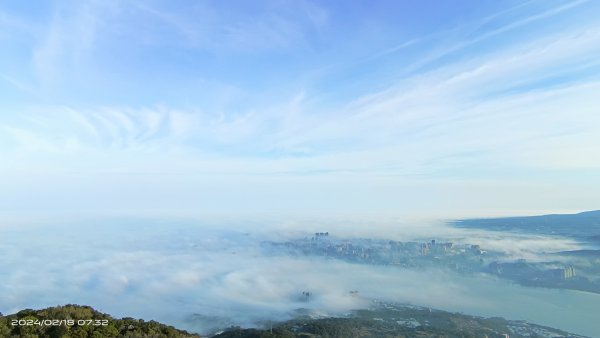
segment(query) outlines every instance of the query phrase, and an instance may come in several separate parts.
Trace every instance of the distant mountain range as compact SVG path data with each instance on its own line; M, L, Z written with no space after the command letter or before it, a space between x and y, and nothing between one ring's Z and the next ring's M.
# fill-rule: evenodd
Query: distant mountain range
M600 210L588 211L575 214L555 214L536 216L467 219L449 222L454 226L464 228L474 228L499 231L513 231L527 233L564 236L579 239L577 240L590 241L600 243Z

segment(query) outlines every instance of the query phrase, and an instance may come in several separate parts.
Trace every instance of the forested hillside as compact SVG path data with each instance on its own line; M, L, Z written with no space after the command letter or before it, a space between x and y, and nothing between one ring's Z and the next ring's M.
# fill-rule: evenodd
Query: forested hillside
M17 337L22 338L101 338L111 337L162 338L200 338L200 335L193 334L153 321L145 321L141 319L126 318L116 319L107 314L99 312L88 306L72 305L66 305L38 310L25 309L9 316L0 316L0 338L7 338Z

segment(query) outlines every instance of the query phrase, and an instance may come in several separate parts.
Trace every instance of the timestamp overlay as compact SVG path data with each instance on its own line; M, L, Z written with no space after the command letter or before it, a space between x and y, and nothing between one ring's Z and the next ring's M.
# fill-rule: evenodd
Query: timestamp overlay
M47 319L16 319L11 321L11 326L76 326L108 326L109 320L107 319Z

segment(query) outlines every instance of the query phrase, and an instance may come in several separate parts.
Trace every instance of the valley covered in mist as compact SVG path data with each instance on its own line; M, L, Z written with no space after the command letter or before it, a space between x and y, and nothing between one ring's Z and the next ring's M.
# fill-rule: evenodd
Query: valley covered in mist
M51 0L47 1L0 1L0 338L59 338L216 336L227 337L270 336L271 325L286 338L367 338L371 336L515 338L600 337L600 210L600 120L600 1L577 0L519 1L282 1ZM53 322L58 315L112 321L104 327L26 326L28 316Z
M374 300L481 316L523 320L589 336L600 331L595 309L600 304L598 243L593 241L596 234L571 236L536 230L520 220L520 229L485 229L468 222L412 221L274 220L149 220L124 218L54 224L2 228L1 286L0 312L8 314L27 308L37 308L67 304L84 304L117 316L130 316L159 321L193 332L210 334L232 326L263 328L269 323L293 319L301 315L317 318L344 316L354 310L372 308Z

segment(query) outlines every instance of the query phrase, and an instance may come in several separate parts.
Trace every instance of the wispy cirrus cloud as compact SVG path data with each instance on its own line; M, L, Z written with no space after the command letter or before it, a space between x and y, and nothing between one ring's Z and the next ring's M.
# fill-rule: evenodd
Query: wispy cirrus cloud
M64 145L71 140L81 146L78 152L98 150L131 150L148 151L163 144L170 147L176 146L192 126L194 119L191 114L164 109L152 109L102 108L90 111L80 111L67 107L54 107L50 109L44 108L43 113L39 111L22 114L20 118L14 119L12 123L3 125L4 131L13 136L16 145L20 151L31 151L40 150L40 145L44 144L44 149L56 153L73 150Z
M439 203L450 203L446 189L467 199L488 189L513 193L521 187L530 192L531 210L543 205L547 189L557 182L593 198L598 192L586 190L573 172L593 171L600 166L593 151L600 145L594 131L598 128L597 103L600 35L597 25L586 21L556 30L554 25L538 26L551 19L564 23L566 14L592 6L588 1L545 5L534 1L490 12L451 30L410 37L402 48L409 58L388 45L383 55L365 60L359 55L346 56L318 44L335 35L330 24L341 18L332 7L299 2L300 15L275 3L255 21L250 20L254 7L245 12L207 4L177 9L162 3L89 4L67 8L58 7L31 50L39 75L46 69L69 87L52 86L50 97L34 86L38 104L12 106L0 115L0 147L7 158L0 170L13 178L25 172L54 172L64 180L65 173L91 174L103 187L122 187L125 177L95 177L99 173L153 173L142 180L139 176L130 184L155 190L158 197L163 188L196 201L194 187L209 187L220 198L240 201L254 189L263 197L254 200L265 207L280 205L297 191L315 197L320 187L328 189L322 196L334 196L336 191L360 191L350 204L381 205L390 208L393 200L405 202L409 194L441 196ZM405 71L414 61L421 62L437 52L426 45L439 38L449 50L435 57L429 66L417 71ZM86 88L77 95L53 95L78 84ZM172 183L174 187L161 186L154 175L176 173L179 177L159 180ZM488 203L508 203L508 197L489 196ZM531 29L523 37L512 34L517 30ZM311 197L310 205L328 202ZM146 26L137 40L131 34ZM321 71L334 61L341 66ZM305 70L312 72L310 76L294 77ZM76 30L81 23L90 21L86 29ZM491 48L483 46L496 39L498 44ZM380 62L387 74L376 73ZM360 23L354 32L360 33L366 24ZM81 68L90 81L76 74ZM132 25L117 30L125 20ZM349 96L348 85L357 93ZM559 208L571 208L571 201ZM334 73L343 72L341 80Z
M459 51L473 45L521 27L536 21L548 18L584 4L589 0L582 0L580 1L573 1L544 10L531 15L501 24L499 28L480 32L472 37L460 40L447 46L439 48L429 55L422 58L417 62L408 67L409 72L417 69L451 54ZM498 17L527 5L529 4L525 2L508 10L493 14L481 20L480 25L487 24Z
M559 35L550 43L545 39L495 55L453 65L409 78L383 91L367 95L345 106L311 113L306 92L260 111L252 110L233 116L150 108L135 109L114 107L82 111L66 107L42 115L36 112L23 114L21 122L15 125L4 124L22 146L27 146L27 140L45 140L45 148L68 149L60 145L53 147L48 146L59 139L71 139L91 148L132 149L152 149L152 144L167 147L184 147L209 152L220 147L237 149L250 158L301 156L316 158L314 170L332 170L321 159L331 157L339 169L362 169L360 157L371 158L369 169L376 170L412 162L417 167L456 153L481 151L491 160L493 151L505 152L497 161L505 161L506 151L501 149L519 141L526 150L528 144L540 146L565 133L575 142L579 135L589 141L590 128L598 123L594 109L588 105L572 110L578 102L594 102L597 79L593 77L542 88L535 85L542 77L567 77L575 64L588 70L596 67L594 56L599 54L600 34L593 30L577 35ZM406 150L401 159L393 160L393 154ZM356 160L340 161L344 157L351 158L356 153ZM519 157L519 150L514 150L514 155Z

